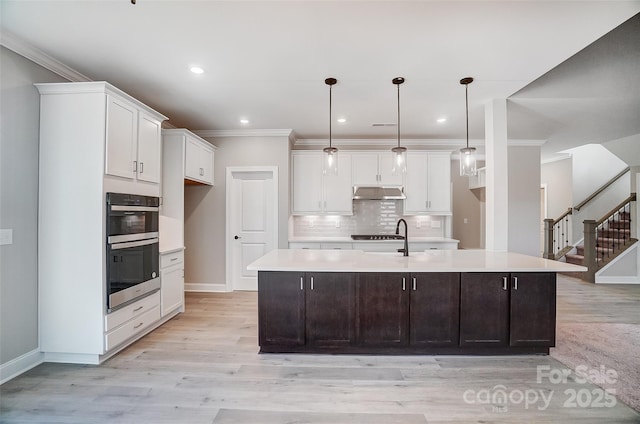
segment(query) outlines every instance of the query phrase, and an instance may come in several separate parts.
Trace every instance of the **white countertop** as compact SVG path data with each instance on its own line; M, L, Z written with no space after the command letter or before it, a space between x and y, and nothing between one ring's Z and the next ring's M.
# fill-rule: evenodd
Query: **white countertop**
M346 243L361 242L370 242L374 243L387 242L396 242L403 243L403 240L353 240L350 236L334 237L295 237L295 236L288 239L289 242L301 242L310 243L314 242L319 243L335 243L342 242ZM441 237L409 237L408 242L413 243L425 242L432 243L459 243L459 240Z
M338 272L580 272L587 271L586 267L579 266L511 252L493 252L482 250L430 250L423 252L411 252L407 258L395 253L364 252L360 250L280 249L271 251L248 266L247 270L270 271Z

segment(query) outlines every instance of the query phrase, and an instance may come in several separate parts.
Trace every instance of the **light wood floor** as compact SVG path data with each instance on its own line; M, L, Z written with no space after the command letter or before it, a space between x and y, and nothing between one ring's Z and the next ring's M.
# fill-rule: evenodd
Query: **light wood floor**
M315 355L257 355L257 295L251 291L225 294L187 294L187 311L100 366L44 364L0 386L0 423L245 423L258 424L303 423L323 424L503 423L640 423L640 415L619 401L600 399L602 406L598 408L599 387L578 382L572 374L565 382L555 384L547 378L537 381L537 367L546 367L547 372L560 372L567 368L549 356L474 357L454 356L349 356ZM558 322L623 322L640 324L640 286L595 286L560 276L558 294ZM502 391L508 395L506 403L491 402L491 395ZM530 400L528 405L521 401L523 396Z

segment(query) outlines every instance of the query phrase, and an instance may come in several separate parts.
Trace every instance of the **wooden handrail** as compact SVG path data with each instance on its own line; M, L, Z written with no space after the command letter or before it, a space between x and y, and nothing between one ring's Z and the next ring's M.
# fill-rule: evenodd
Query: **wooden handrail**
M572 214L572 209L570 206L565 213L564 213L558 218L554 220L552 225L556 225L558 223L567 216Z
M587 198L572 208L578 211L584 206L592 200L607 188L628 172L630 171L630 167L626 167L626 168L606 183Z
M631 193L631 194L628 198L624 200L614 208L611 210L595 223L596 227L608 220L611 216L617 212L624 206L628 203L633 202L631 201L636 201L636 193Z

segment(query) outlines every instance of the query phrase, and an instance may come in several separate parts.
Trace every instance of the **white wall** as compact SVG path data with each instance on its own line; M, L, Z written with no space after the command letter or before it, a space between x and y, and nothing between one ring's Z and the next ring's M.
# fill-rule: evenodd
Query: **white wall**
M635 134L635 135L616 140L610 141L602 144L605 148L617 156L621 160L630 166L640 166L640 134Z
M546 184L547 204L547 218L556 219L574 205L573 198L573 183L572 160L571 156L564 159L541 164L541 184Z
M225 176L226 168L230 166L278 166L279 194L278 219L278 248L287 248L288 244L290 146L288 137L232 137L209 139L207 140L218 147L215 153L214 187L202 186L185 186L185 281L188 290L190 284L198 284L200 290L210 290L206 287L211 285L211 290L216 290L226 283L226 245Z
M590 144L569 150L572 155L572 164L573 196L574 206L584 200L614 177L628 165L601 145L597 144ZM589 219L597 220L601 218L614 207L630 195L631 189L631 173L629 172L579 211L574 210L572 221L573 244L583 238L583 221Z
M37 250L38 179L39 117L40 96L32 83L41 82L61 82L66 80L5 48L0 46L1 127L0 138L0 229L13 229L13 244L0 246L0 364L5 364L38 348Z
M541 224L540 209L540 146L508 146L508 251L536 256L540 256L540 228Z

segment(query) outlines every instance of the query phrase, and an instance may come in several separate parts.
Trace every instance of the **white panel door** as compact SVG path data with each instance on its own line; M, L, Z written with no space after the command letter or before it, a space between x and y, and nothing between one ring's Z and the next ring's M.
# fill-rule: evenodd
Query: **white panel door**
M199 144L191 139L187 138L185 148L185 177L192 179L198 180L202 180L203 176L203 171L201 165L200 153L201 151Z
M160 183L161 155L161 123L141 113L138 125L138 179L149 182L156 183Z
M323 211L327 214L347 214L349 215L353 213L353 192L351 178L352 178L351 155L343 153L338 153L338 175L324 175L324 206Z
M110 175L134 179L136 166L137 124L137 110L130 104L113 97L107 95L107 121L105 167L105 173Z
M393 163L396 157L390 150L388 153L378 153L379 173L379 184L387 186L398 186L403 185L403 174L393 175L392 171L394 163Z
M407 155L407 172L405 177L406 181L405 188L406 199L404 201L404 214L417 214L426 212L428 203L427 194L428 173L427 168L427 155L420 153L411 153Z
M361 154L353 154L352 159L352 183L356 186L373 186L380 185L380 178L378 174L378 155L375 153L363 153Z
M249 264L270 251L276 247L277 217L277 186L273 171L230 171L227 179L229 204L227 211L229 220L227 235L232 248L227 250L230 257L227 262L230 267L228 272L232 290L257 290L257 272L246 270Z

